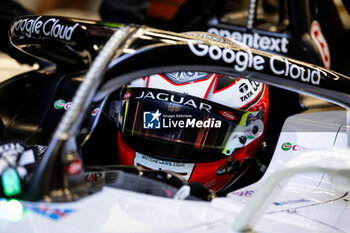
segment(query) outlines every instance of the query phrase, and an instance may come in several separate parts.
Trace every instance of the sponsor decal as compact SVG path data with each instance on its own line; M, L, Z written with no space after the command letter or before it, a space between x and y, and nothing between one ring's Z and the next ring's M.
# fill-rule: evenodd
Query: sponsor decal
M177 84L185 83L195 81L204 79L209 77L210 75L210 74L203 72L173 72L169 73L163 74L173 82Z
M289 77L293 79L299 79L304 82L310 83L310 82L315 85L319 85L320 83L321 75L320 77L320 72L318 68L314 69L306 69L295 64L290 64L286 58L283 58L279 56L272 56L270 60L270 67L273 73L277 75L284 75L285 77ZM277 60L284 62L284 67L282 68L277 68L275 64L276 59Z
M261 83L254 81L247 80L241 79L240 82L244 82L240 84L238 88L239 91L242 95L239 96L239 99L242 105L242 106L246 106L248 104L253 100L257 98L262 94L262 90L264 90L263 86Z
M284 143L283 143L281 148L282 148L283 151L288 151L292 148L292 144L290 142L286 142Z
M226 63L231 64L232 62L234 69L240 72L243 72L250 68L258 71L263 70L265 65L269 66L271 71L276 75L288 77L292 79L299 79L303 82L310 83L314 85L320 85L321 76L318 68L311 69L302 67L296 64L291 63L285 58L275 55L270 57L267 65L263 56L257 55L253 55L250 49L248 47L247 52L243 51L236 51L226 48L221 48L215 45L210 46L202 43L201 41L190 40L188 43L190 49L195 55L200 56L208 56L214 60L222 60ZM196 46L195 43L199 43Z
M283 37L276 37L262 36L258 33L244 33L236 31L231 32L231 31L223 29L211 28L209 28L208 31L210 33L223 36L224 37L228 38L234 41L238 41L248 46L256 49L265 50L273 52L278 52L287 53L288 51L287 45L289 44L289 40L287 38Z
M248 84L246 83L242 83L239 87L239 89L240 93L244 93L248 91Z
M221 124L222 124L221 120L218 120L214 118L209 118L205 120L198 119L194 118L189 114L164 114L160 113L159 110L155 111L143 111L143 129L150 129L173 128L221 128ZM234 115L229 116L227 112L226 117L230 117L234 119Z
M141 166L148 169L157 170L163 170L173 172L178 174L182 176L188 181L189 179L195 164L193 163L185 163L169 161L161 160L150 157L136 152L135 155L134 161L134 165L139 166Z
M60 99L56 101L55 100L54 107L55 109L59 110L63 109L67 111L68 110L69 110L72 104L72 102L67 102L67 104L64 100ZM96 108L92 110L90 114L92 116L96 116L99 110L99 108Z
M228 120L237 120L237 118L229 111L219 111L220 114L223 115L224 118Z
M90 183L99 183L103 181L104 179L104 173L100 172L86 172L84 176L85 180Z
M59 109L57 110L64 108L66 103L65 102L64 100L57 100L54 104L55 109Z
M215 185L216 184L216 180L214 179L204 184L205 187L208 188L209 188Z
M256 81L249 81L254 91L258 91L259 87L260 87L261 83Z
M72 102L67 102L67 104L64 100L60 99L56 101L55 101L54 105L55 109L59 110L61 109L68 110L71 106Z
M316 44L318 49L319 49L325 68L330 69L330 65L331 61L330 56L330 52L327 41L324 36L322 32L321 28L318 22L317 21L313 21L311 25L311 29L310 33L313 40Z
M244 101L249 99L249 98L253 96L253 92L251 91L248 92L248 93L243 96L240 97L241 102L245 102Z
M42 16L40 16L35 19L26 18L15 21L12 26L11 29L12 32L18 32L16 31L24 32L26 36L31 37L33 33L37 35L42 34L49 37L70 41L75 30L79 24L77 23L72 26L65 25L60 22L60 19L52 18L45 20L41 20Z
M82 167L82 161L78 158L77 158L68 165L65 167L65 171L70 174L74 176L78 174L81 171Z
M229 194L232 195L242 197L249 197L253 195L255 191L253 190L246 190L242 191L236 191Z
M303 199L300 199L296 200L290 200L278 202L274 202L273 204L277 206L288 205L296 204L300 203L309 202L309 200Z
M193 41L189 40L188 43L190 49L195 55L200 56L204 56L209 55L210 59L217 60L223 59L222 60L227 63L237 63L233 66L235 70L242 72L248 68L252 68L255 70L263 70L264 68L265 61L263 57L258 55L253 56L250 50L248 49L249 52L241 51L234 51L230 49L226 48L221 48L215 45L209 46L200 42L202 41ZM199 42L196 47L193 42Z
M45 205L41 204L37 205L26 205L24 204L25 209L28 209L38 214L48 217L53 220L58 220L69 215L70 214L75 212L75 210L73 209L59 208L55 208L49 207Z
M147 161L151 163L154 163L159 165L163 165L169 167L184 167L187 165L184 163L169 161L160 160L143 155L140 154L141 157L139 158L145 161Z
M189 106L200 110L204 110L210 113L212 108L212 106L208 104L202 102L196 101L196 100L189 97L179 96L172 94L159 92L155 93L152 91L142 91L141 95L134 98L137 99L150 99L162 101L169 102L186 106Z
M129 92L126 92L123 96L123 98L124 100L128 99L133 95Z
M242 103L245 102L249 102L249 100L254 98L258 95L260 91L259 87L261 87L261 83L254 81L249 81L245 83L242 83L239 87L239 89L240 93L245 94L239 97L239 98Z
M281 149L284 151L291 151L289 150L296 151L304 151L309 149L309 148L294 144L296 145L293 145L293 144L289 142L286 142L282 144Z
M84 177L85 180L90 183L95 183L99 184L104 183L104 184L109 183L115 183L117 177L120 172L121 171L94 171L90 172L85 172Z

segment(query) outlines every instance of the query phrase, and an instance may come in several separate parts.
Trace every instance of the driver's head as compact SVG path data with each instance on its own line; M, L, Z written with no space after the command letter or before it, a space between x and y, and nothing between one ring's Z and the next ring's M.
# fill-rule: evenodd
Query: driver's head
M120 99L112 104L113 113L119 129L118 136L119 158L120 164L141 166L147 169L166 170L180 174L189 182L198 181L214 191L219 191L231 184L241 176L260 150L266 123L269 106L267 85L241 78L237 79L212 73L194 72L173 72L175 73L157 74L137 79L122 89Z

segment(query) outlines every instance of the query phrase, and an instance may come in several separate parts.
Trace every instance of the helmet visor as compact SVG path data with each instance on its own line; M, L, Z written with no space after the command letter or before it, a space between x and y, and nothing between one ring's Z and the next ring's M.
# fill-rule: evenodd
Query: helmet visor
M204 99L175 92L148 88L124 88L122 92L122 99L118 114L118 124L122 134L146 139L152 141L156 141L159 146L162 143L182 145L193 148L203 150L217 151L225 155L231 155L235 149L245 146L260 135L263 129L262 119L263 115L263 111L257 112L251 112L232 108L209 101ZM173 154L168 152L166 157L182 157L177 153ZM181 155L188 159L188 155Z

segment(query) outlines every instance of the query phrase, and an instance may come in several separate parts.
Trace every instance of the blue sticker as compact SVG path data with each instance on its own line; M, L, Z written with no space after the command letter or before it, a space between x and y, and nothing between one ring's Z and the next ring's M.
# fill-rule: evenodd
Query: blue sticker
M309 200L305 199L300 199L296 200L290 200L278 202L274 202L273 204L279 206L285 205L296 204L300 203L309 202Z
M61 219L61 218L66 216L76 211L72 209L56 208L49 207L41 204L42 205L34 206L26 206L24 207L36 213L50 218L50 219L57 220Z

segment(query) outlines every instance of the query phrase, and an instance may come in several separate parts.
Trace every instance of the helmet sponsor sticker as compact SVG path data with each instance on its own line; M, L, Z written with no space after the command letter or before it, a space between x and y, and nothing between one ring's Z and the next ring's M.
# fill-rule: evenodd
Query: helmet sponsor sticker
M254 33L234 31L224 30L226 29L209 28L206 32L218 35L231 39L231 40L240 42L246 45L255 49L276 52L288 53L288 49L287 45L289 44L289 40L285 37L279 37L263 36L258 33Z
M176 95L170 93L164 92L158 92L150 90L151 91L142 91L140 95L135 97L135 99L150 99L157 100L174 103L175 104L180 104L184 106L187 106L195 108L200 110L204 110L210 113L212 108L212 106L208 104L197 100L188 96L187 97L183 96L180 97Z
M165 73L164 76L165 76L175 83L178 84L186 83L196 81L204 79L206 79L212 74L209 74L205 72L193 72L187 71L189 72L175 72Z
M327 41L322 32L320 24L316 21L313 21L311 25L311 29L310 33L313 40L317 46L318 49L321 55L325 68L330 69L331 63L330 51L328 45Z
M245 93L248 91L248 87L249 88L247 83L242 83L239 87L239 89L240 93L244 94Z
M265 70L267 65L273 74L286 77L315 85L320 85L321 78L321 74L319 68L314 68L304 67L298 64L293 63L289 62L286 58L276 55L271 56L266 62L265 58L259 55L253 55L249 47L246 47L246 51L239 50L239 51L234 50L227 48L221 48L216 45L211 45L211 46L204 44L200 41L193 40L189 40L188 45L191 51L197 56L209 56L213 60L222 60L226 63L231 64L236 71L243 72L249 68L258 71Z
M173 172L178 174L182 176L188 181L191 175L194 168L195 163L185 163L169 161L161 160L150 157L137 152L135 152L134 165L139 166L141 166L146 169L157 170L161 170Z
M130 92L126 92L123 96L124 101L125 99L129 99L132 95Z
M253 92L249 91L251 92L249 92L246 94L240 97L240 99L242 102L246 100L251 99L249 98L253 96Z
M224 118L228 120L237 120L237 118L229 111L219 111L220 114L223 115Z
M262 91L264 90L264 86L262 83L250 80L245 79L241 79L236 83L239 84L237 93L239 92L238 96L240 101L242 105L242 107L244 107L248 104L255 100L260 96L262 95Z

